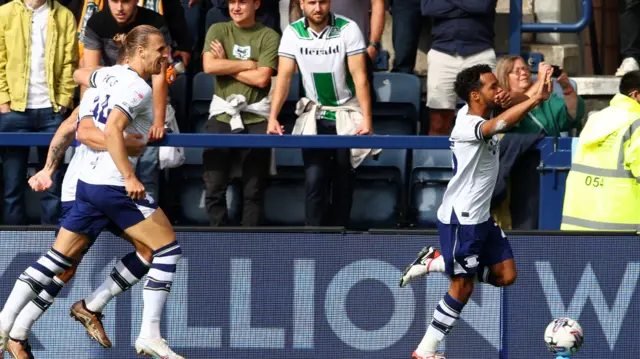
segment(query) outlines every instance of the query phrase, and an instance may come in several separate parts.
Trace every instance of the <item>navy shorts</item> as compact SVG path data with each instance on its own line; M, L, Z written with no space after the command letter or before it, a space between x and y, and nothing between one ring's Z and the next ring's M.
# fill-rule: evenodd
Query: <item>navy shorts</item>
M97 237L105 228L112 232L116 231L119 235L128 228L148 218L158 208L157 203L150 198L135 201L128 196L123 186L101 185L93 185L78 181L75 205L61 221L61 226L70 231Z
M57 238L60 228L64 227L66 229L74 233L83 234L87 235L89 238L89 244L84 253L89 250L94 243L101 231L87 231L87 233L82 232L78 232L70 229L64 226L63 222L68 223L68 219L69 215L74 216L73 212L73 208L76 204L76 201L66 201L61 203L61 213L59 223L55 233ZM110 222L104 229L110 232L116 236L120 236L122 232L115 224Z
M445 271L451 277L473 277L482 268L491 266L513 258L513 252L507 237L498 225L491 219L483 223L472 225L452 224L437 223L440 239L441 253L445 262Z

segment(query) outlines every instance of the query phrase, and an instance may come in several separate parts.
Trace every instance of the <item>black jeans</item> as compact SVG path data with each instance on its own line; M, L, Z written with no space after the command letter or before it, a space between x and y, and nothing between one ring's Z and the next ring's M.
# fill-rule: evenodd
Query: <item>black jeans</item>
M620 51L623 59L631 56L640 62L640 0L620 0L620 20L619 24L620 28Z
M427 19L422 16L420 0L393 0L392 7L393 18L392 31L392 39L395 55L392 67L392 72L413 73L416 63L416 59L423 21Z
M302 150L305 172L305 190L306 194L305 221L306 226L346 226L349 220L352 204L354 173L351 166L349 149L335 149L315 148ZM335 122L322 120L317 123L318 134L327 135L336 135Z
M237 166L241 167L241 176L243 187L242 226L257 226L262 224L264 209L264 191L269 173L270 155L270 149L262 148L206 148L203 153L204 172L203 177L205 185L205 202L210 220L211 226L222 226L227 224L228 218L226 195L232 167ZM212 116L205 126L206 133L223 134L231 133L230 125L216 120ZM266 134L267 121L259 123L246 125L243 133L254 134Z

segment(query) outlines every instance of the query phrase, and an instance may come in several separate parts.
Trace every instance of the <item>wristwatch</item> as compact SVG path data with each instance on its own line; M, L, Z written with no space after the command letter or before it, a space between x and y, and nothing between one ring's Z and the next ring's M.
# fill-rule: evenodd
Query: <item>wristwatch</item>
M373 47L378 51L380 51L381 47L381 43L379 42L369 42L369 45L367 46L371 46Z
M63 106L59 106L59 113L63 115L65 115L66 114L68 110L67 108Z

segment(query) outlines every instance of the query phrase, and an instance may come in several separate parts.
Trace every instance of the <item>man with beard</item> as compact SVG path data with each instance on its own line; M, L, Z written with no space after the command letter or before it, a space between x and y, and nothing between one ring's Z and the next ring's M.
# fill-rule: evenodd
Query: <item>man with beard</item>
M303 110L296 124L297 129L313 128L313 131L304 131L300 134L344 135L369 135L372 131L371 94L366 68L366 44L357 23L347 18L330 12L331 0L303 0L300 4L305 16L289 25L284 31L279 50L278 74L272 101L271 113L268 125L268 133L282 135L282 128L277 119L288 93L292 76L297 64L302 77L307 103L298 104ZM353 158L350 149L302 149L305 171L305 189L306 193L305 222L309 227L325 225L346 226L351 212L353 189L353 168L362 161ZM332 197L330 210L328 197ZM316 118L307 120L314 113Z
M84 45L84 51L82 67L93 68L100 66L114 66L117 62L119 48L114 39L115 35L128 33L135 27L141 25L150 25L160 30L167 45L171 43L169 30L165 23L163 16L151 10L138 6L136 0L109 0L107 9L98 12L91 17L87 23L84 36L80 39ZM154 141L162 138L164 134L165 117L167 112L168 100L168 84L166 80L166 63L159 74L152 76L151 82L153 90L154 123L149 134L149 141ZM159 146L150 146L145 149L136 169L136 174L145 186L147 192L154 200L158 201L158 183L159 179L158 160Z

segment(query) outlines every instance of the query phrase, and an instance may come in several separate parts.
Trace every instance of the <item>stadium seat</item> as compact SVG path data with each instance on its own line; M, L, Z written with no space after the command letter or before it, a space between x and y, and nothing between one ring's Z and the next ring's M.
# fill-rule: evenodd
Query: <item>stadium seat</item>
M437 219L437 210L441 203L443 195L447 185L453 174L453 163L451 151L447 149L437 150L413 150L413 164L411 172L410 187L410 203L416 224L420 227L432 228L435 227Z
M185 74L177 76L177 77L175 82L169 86L169 95L171 99L171 103L176 113L176 118L178 126L181 132L189 132L188 105L188 76Z
M214 92L214 77L201 72L195 75L193 79L193 87L190 111L189 124L190 132L198 132L194 130L203 128L204 124L208 120L209 114L209 108Z
M302 153L300 149L278 148L276 152L277 175L270 178L269 182L265 191L264 206L266 223L272 225L297 226L304 225L305 219L304 169L303 164Z
M397 73L374 73L373 85L377 98L378 104L383 105L381 109L377 109L379 114L382 115L383 109L394 114L403 114L407 116L416 116L413 118L417 121L420 112L421 90L420 79L416 76L411 74ZM407 111L407 105L412 106L415 112ZM391 104L394 106L384 106L384 104Z
M361 229L394 227L403 222L406 212L405 197L406 169L408 157L408 151L404 149L386 149L376 158L367 158L356 171L356 177L350 223L351 227ZM420 104L420 83L417 77L413 75L396 73L374 73L374 87L378 100L373 109L373 130L376 135L415 135L416 131Z

